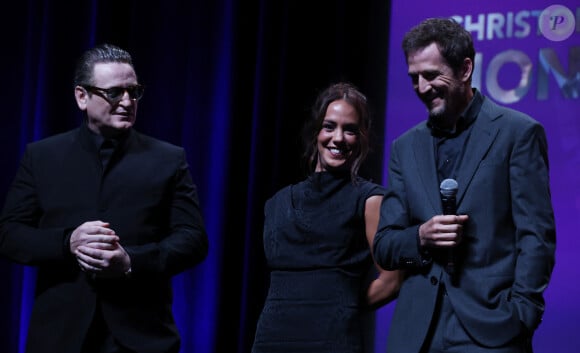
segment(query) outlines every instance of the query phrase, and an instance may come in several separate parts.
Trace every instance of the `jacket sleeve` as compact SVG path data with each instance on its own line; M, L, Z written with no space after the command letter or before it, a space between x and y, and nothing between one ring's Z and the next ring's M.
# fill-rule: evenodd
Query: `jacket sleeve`
M544 309L543 293L548 284L554 264L555 244L555 225L549 186L549 169L547 151L547 144L544 130L540 124L534 124L522 132L518 138L511 153L510 172L510 182L513 218L516 229L516 238L517 256L515 272L515 279L512 289L512 303L516 306L520 319L528 329L533 330L539 325Z
M392 146L389 164L389 176L388 189L381 206L381 211L379 224L373 247L375 258L379 266L386 270L411 269L429 266L432 261L428 253L420 250L418 239L419 220L413 220L408 212L409 208L405 180L402 172L400 151L398 150L397 139Z
M204 224L196 189L191 177L184 151L182 150L179 165L174 175L172 188L169 197L169 232L161 237L160 242L152 242L140 245L129 246L125 248L131 259L131 265L132 275L137 276L160 275L173 275L192 267L204 260L208 253L208 238Z
M8 192L0 221L0 254L11 260L24 265L37 265L74 260L65 242L72 229L62 228L50 228L40 229L38 226L42 212L38 194L38 186L35 179L33 161L33 150L28 146L25 151L14 180Z

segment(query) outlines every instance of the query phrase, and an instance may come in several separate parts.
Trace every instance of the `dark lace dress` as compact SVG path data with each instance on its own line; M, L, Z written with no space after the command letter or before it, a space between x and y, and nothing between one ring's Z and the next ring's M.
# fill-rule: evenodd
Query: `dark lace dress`
M373 195L384 195L384 190L381 186L361 179L354 186L348 175L335 175L328 172L314 173L303 182L282 189L265 204L264 245L265 254L271 271L269 292L258 323L252 353L301 352L363 353L363 326L361 318L368 275L373 268L371 255L365 233L364 212L366 199Z

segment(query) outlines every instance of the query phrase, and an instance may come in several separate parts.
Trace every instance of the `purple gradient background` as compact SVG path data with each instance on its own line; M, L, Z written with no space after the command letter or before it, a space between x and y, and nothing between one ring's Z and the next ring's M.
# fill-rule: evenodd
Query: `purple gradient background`
M580 252L579 248L580 238L576 232L580 229L580 183L577 176L580 171L580 98L568 99L563 96L552 73L549 77L548 100L537 100L539 51L543 48L552 48L556 53L564 71L568 73L570 48L580 46L580 0L568 0L555 2L532 0L454 1L434 2L411 0L392 0L387 87L385 137L385 176L392 140L408 129L426 118L426 110L414 93L406 73L407 68L400 44L404 34L408 29L427 17L445 17L470 15L475 19L481 14L542 10L553 4L565 5L576 15L576 30L567 40L556 42L537 34L538 23L531 23L532 33L524 38L498 38L491 40L478 40L474 34L475 51L483 54L480 89L485 95L490 96L485 86L485 76L490 60L499 53L510 49L522 51L530 58L533 64L530 90L518 102L504 105L529 114L543 124L546 129L549 148L552 199L556 218L557 236L556 264L551 281L545 293L546 309L543 321L535 335L533 343L535 353L573 353L580 351ZM385 352L389 324L394 307L394 302L379 310L377 320L375 352ZM507 64L498 72L501 76L498 80L503 89L515 88L520 76L520 69L514 64ZM580 58L574 58L576 67L580 66Z

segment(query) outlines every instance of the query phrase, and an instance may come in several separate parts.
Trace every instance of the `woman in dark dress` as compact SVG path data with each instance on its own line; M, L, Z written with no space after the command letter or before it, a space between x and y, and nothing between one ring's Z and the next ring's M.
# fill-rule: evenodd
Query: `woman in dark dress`
M252 353L299 352L359 353L364 351L363 317L365 312L389 302L396 296L400 282L400 273L380 270L374 263L370 249L378 224L380 204L385 190L381 186L362 179L357 173L369 150L369 134L370 119L365 96L350 84L340 83L329 87L320 94L313 109L313 118L305 128L306 158L311 173L306 180L286 187L276 193L265 205L264 250L271 271L269 292L258 323Z

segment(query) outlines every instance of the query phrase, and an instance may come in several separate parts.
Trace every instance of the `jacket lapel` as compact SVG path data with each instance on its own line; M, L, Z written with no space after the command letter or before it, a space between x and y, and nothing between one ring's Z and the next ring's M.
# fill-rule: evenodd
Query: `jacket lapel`
M477 118L474 123L472 130L464 151L460 168L457 174L457 180L459 187L457 198L458 208L479 166L491 147L499 131L491 122L500 117L499 113L495 111L494 104L485 98Z
M436 167L433 140L429 130L426 125L422 125L418 130L413 143L413 150L419 176L429 202L433 208L433 211L438 214L442 212L441 200L439 193L439 186Z

